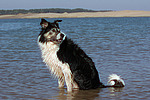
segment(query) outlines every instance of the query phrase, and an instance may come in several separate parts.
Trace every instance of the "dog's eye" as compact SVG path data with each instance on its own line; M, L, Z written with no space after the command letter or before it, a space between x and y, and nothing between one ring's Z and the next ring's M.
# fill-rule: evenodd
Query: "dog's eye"
M52 32L56 32L56 29L53 29Z
M50 32L49 31L49 35L52 35L54 33Z

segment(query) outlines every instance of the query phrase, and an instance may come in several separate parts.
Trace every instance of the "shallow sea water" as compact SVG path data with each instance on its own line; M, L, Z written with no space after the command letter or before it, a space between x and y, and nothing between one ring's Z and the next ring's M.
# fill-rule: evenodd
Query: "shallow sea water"
M120 75L127 85L123 88L109 88L90 90L76 90L71 93L66 93L66 86L63 90L58 88L57 80L51 75L49 71L43 62L42 62L40 49L37 44L37 38L40 31L40 19L0 19L0 100L25 100L29 99L52 100L113 100L125 100L130 99L141 100L149 100L150 98L150 38L150 18L129 18L62 18L63 21L60 23L60 27L63 32L83 49L93 60L99 73L101 80L106 85L108 80L107 78L109 75L114 73ZM46 19L52 22L52 21L56 19Z

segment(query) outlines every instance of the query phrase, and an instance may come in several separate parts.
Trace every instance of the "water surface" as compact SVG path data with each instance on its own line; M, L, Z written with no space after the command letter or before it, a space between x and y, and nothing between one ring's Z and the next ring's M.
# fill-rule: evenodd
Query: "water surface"
M26 99L57 99L64 100L68 99L77 100L104 100L108 100L112 99L116 100L123 99L134 99L136 100L141 99L150 100L150 84L149 86L150 78L150 18L143 18L64 18L62 23L60 23L60 27L63 32L67 34L67 36L73 39L93 60L99 73L101 80L104 84L107 84L107 78L110 74L114 73L120 75L124 80L127 85L123 88L116 88L118 89L110 88L81 91L76 90L72 93L68 94L66 91L66 87L62 89L57 88L57 79L54 78L46 67L41 58L41 53L39 48L37 44L37 37L40 32L40 19L0 19L0 85L0 99L9 99L13 100ZM48 19L50 22L56 19Z

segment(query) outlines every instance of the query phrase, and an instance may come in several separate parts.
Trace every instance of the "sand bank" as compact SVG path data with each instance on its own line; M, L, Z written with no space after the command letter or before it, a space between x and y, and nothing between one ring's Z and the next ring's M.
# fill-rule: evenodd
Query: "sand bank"
M103 12L87 12L71 13L30 13L26 14L10 15L0 15L0 19L12 19L16 18L14 19L19 18L79 18L94 17L150 17L150 11L138 11L126 10L124 11L119 11Z

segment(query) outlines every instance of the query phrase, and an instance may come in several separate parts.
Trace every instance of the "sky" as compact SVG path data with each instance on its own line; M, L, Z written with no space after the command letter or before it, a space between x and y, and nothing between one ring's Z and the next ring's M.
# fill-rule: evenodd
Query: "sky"
M0 0L0 10L11 9L35 9L52 8L68 8L72 9L77 8L82 8L96 10L114 10L118 11L123 10L141 10L150 11L150 0Z

